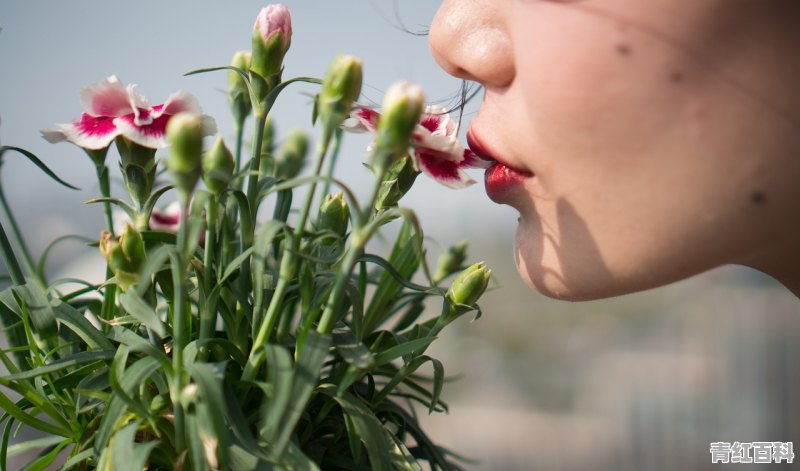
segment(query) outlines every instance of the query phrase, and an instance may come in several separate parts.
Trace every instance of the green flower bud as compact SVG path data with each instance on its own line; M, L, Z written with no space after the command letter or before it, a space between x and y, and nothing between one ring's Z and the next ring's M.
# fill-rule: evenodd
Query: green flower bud
M275 169L274 174L276 177L289 179L297 176L300 172L305 164L309 145L309 140L307 134L301 130L297 129L293 129L275 157Z
M378 210L396 206L399 201L411 188L420 172L415 169L413 160L407 155L391 164L381 185L376 201L375 209Z
M385 96L382 105L381 117L376 130L375 149L376 165L380 171L381 166L387 167L392 164L394 160L406 154L410 146L412 133L417 125L424 107L424 95L420 87L401 80L390 87Z
M256 20L252 33L252 52L250 70L255 73L258 77L251 76L252 84L259 99L263 99L272 88L280 82L280 76L283 66L283 59L290 46L292 33L291 18L289 11L283 4L271 4L261 10Z
M222 137L218 137L216 141L204 155L202 163L203 179L209 191L218 196L227 188L231 180L234 171L235 163L232 153L226 146Z
M353 56L343 55L335 58L328 70L322 84L322 89L318 98L318 109L323 128L332 133L348 115L353 104L360 94L363 73L361 60Z
M109 267L116 277L118 286L124 291L139 280L139 272L146 260L146 253L143 238L137 230L128 224L120 238L116 241L107 230L101 233L99 248L101 252L106 259Z
M469 267L460 273L453 282L446 294L445 306L442 314L439 320L439 324L443 326L448 324L463 314L471 310L473 306L485 291L487 287L491 274L491 270L487 268L483 262L479 262Z
M252 105L249 92L246 84L243 78L236 71L230 70L228 73L228 100L237 125L241 126L251 111ZM251 54L246 51L239 51L234 54L230 65L246 71L250 70Z
M341 237L344 237L347 231L350 213L342 192L339 192L333 195L326 195L325 199L320 208L316 226L319 231L329 230Z
M193 113L183 112L172 117L167 124L166 132L168 141L171 147L169 157L167 161L167 167L173 175L176 187L185 195L189 195L193 190L201 174L201 165L203 137L204 136L201 116Z
M468 244L468 241L463 241L450 247L446 251L441 254L437 262L437 268L434 277L435 282L440 281L459 270L466 259L466 252Z
M142 207L150 195L155 179L157 165L155 157L156 149L142 146L122 136L118 136L114 141L120 155L120 169L127 189L135 206Z

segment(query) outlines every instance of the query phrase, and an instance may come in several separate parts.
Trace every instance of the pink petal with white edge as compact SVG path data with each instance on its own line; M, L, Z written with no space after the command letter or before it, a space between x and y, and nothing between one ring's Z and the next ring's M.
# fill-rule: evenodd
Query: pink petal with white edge
M149 223L150 230L177 233L182 218L181 215L181 206L179 202L173 202L162 210L156 209L152 211Z
M485 169L491 167L495 162L495 161L483 159L469 149L465 149L463 154L464 158L460 165L463 168L481 168Z
M115 118L107 117L93 117L86 113L83 113L81 119L76 122L68 124L57 124L58 129L57 132L63 133L65 139L82 148L95 150L105 148L121 133L114 123ZM43 132L43 137L48 138Z
M135 92L136 84L127 85L127 91L130 105L132 109L134 118L134 123L138 126L148 125L152 123L154 117L152 117L148 100L143 96Z
M134 113L120 117L114 119L114 123L117 127L122 135L135 143L145 147L156 149L166 147L167 144L165 136L166 126L170 116L168 115L163 115L158 118L151 121L151 123L143 126L136 125Z
M169 120L174 115L168 114L162 114L153 120L150 124L142 126L136 126L134 115L132 114L114 119L114 121L121 134L133 142L145 147L157 149L167 147L166 134L166 127ZM202 130L205 136L216 134L217 129L216 124L213 118L207 115L201 115Z
M116 76L111 76L104 81L95 83L82 88L80 92L80 100L85 112L93 116L102 116L115 117L133 112L130 102L130 98L126 87L120 82Z
M172 93L164 103L160 105L156 105L151 108L152 116L155 119L164 114L174 115L180 112L190 112L198 114L202 113L202 110L197 99L189 93L180 89L179 91Z
M438 152L428 149L418 149L414 151L415 163L418 169L440 183L452 189L462 189L476 182L461 169L459 163L444 159Z
M379 113L369 108L363 107L359 107L350 112L350 116L342 122L341 127L347 131L359 133L362 132L375 132L380 117Z

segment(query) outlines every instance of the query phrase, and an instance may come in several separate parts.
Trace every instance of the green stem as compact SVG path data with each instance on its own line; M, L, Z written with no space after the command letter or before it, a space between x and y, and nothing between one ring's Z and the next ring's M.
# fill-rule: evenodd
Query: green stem
M43 288L47 286L43 274L38 273L36 269L29 251L19 230L18 225L15 219L0 185L0 206L2 207L4 216L10 225L11 235L14 242L21 252L22 258L22 263L27 273Z
M175 425L175 432L176 450L179 454L184 449L185 429L183 411L180 399L180 395L183 388L183 350L186 344L185 327L186 310L185 305L186 299L184 287L184 248L186 241L186 224L184 223L179 226L177 241L177 249L176 254L177 262L173 268L172 274L174 289L173 318L173 342L172 355L174 375L173 382L174 391L172 400ZM181 195L181 205L185 215L188 211L189 199L188 195Z
M364 212L358 219L358 227L353 232L350 247L336 275L334 286L322 315L317 331L324 334L331 333L335 322L334 315L340 304L348 281L359 258L363 253L364 248L371 235L372 230L369 225L374 214L374 208L385 173L385 167L377 169L379 173L368 205L364 207Z
M235 174L238 174L241 168L241 158L243 143L244 126L244 122L235 124L235 153L234 151L235 159Z
M216 195L211 194L208 201L207 214L207 227L205 239L204 258L204 295L206 303L201 308L201 314L199 336L201 340L212 337L213 329L216 322L216 303L210 304L208 300L208 296L214 288L215 284L213 276L214 251L216 247L216 226L218 207L218 200ZM208 349L202 348L200 352L200 359L204 361L208 354Z
M258 365L256 363L257 353L266 342L273 329L282 306L283 299L286 289L295 276L298 260L296 256L310 211L311 204L313 201L316 188L316 180L310 186L303 203L297 224L293 232L289 247L284 251L281 262L278 281L270 301L264 321L259 327L255 337L248 362L242 376L243 381L251 381L255 376ZM323 138L318 144L314 171L314 175L319 175L327 152L333 132L324 128Z
M328 179L324 182L323 190L320 196L320 202L319 206L321 206L325 196L329 193L331 180L333 176L341 145L342 129L339 128L334 132L332 149L327 172Z
M107 166L103 165L97 165L95 167L101 193L104 198L110 198L110 189L109 170ZM106 227L107 231L113 236L115 236L113 224L112 211L111 204L106 201L103 204Z
M15 256L2 224L0 222L0 247L2 250L2 255L8 269L13 283L17 286L24 285L25 281L23 273Z

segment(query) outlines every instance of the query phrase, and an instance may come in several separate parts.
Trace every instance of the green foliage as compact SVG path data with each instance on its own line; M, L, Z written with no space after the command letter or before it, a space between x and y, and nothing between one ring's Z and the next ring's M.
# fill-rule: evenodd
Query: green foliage
M0 356L9 373L0 379L2 441L0 468L8 469L9 455L41 450L25 469L46 469L60 457L63 469L139 470L144 469L314 470L327 469L419 470L423 461L432 469L459 469L456 456L435 445L419 426L416 407L432 413L448 410L441 397L446 377L442 363L424 353L451 317L474 309L488 279L488 271L462 276L454 294L436 285L457 271L465 259L464 245L453 248L433 278L426 264L422 232L411 209L396 207L416 177L408 158L391 169L379 170L372 194L361 203L345 184L320 172L333 132L360 88L360 62L350 57L324 88L324 122L312 176L292 178L280 166L248 164L233 171L230 154L214 165L224 170L224 185L196 192L176 234L146 230L155 202L171 185L153 189L156 161L139 162L131 148L120 148L131 204L106 192L92 201L118 205L127 212L139 230L129 228L120 240L107 231L100 245L110 255L106 282L97 286L82 281L74 291L64 291L65 279L44 287L44 254L36 272L11 278L13 284L0 293L0 318L9 346ZM262 123L279 93L293 82L321 83L318 79L298 78L275 83L267 95L255 100L250 74L238 67L218 67L194 72L229 70L237 80L238 94L250 93L255 113ZM381 230L400 227L386 254L367 252L367 242ZM341 192L312 208L314 189L319 182L336 185ZM9 446L19 426L39 431L39 438ZM271 200L276 204L272 219L256 220L259 205ZM27 150L4 146L27 157L59 183L65 184ZM441 316L422 316L431 297L444 303ZM19 268L11 245L4 239L3 258ZM311 189L299 205L291 196L302 185ZM256 126L253 144L261 143L265 126ZM233 99L234 113L244 113L240 102ZM253 159L260 159L261 147L253 149Z

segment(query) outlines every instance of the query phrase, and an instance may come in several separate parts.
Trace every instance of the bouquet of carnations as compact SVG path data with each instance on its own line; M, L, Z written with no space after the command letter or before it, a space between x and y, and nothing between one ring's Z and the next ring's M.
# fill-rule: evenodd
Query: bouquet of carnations
M206 149L204 139L217 133L213 118L203 115L195 97L181 90L157 106L112 76L81 91L84 112L79 120L42 132L50 142L68 141L83 149L95 165L101 196L91 201L104 209L106 228L94 242L107 262L105 276L100 283L70 279L48 282L43 257L37 263L31 256L3 195L0 246L8 274L0 298L0 315L7 341L0 358L9 373L0 378L1 431L0 464L6 470L10 454L33 453L25 469L131 470L384 469L459 468L460 457L434 444L420 427L415 410L421 407L429 413L448 410L440 396L445 379L442 363L424 353L443 328L467 312L481 313L476 302L487 287L491 273L481 262L464 268L466 244L455 245L441 255L434 271L427 266L422 231L412 210L397 205L423 171L452 188L470 183L463 169L485 164L456 140L457 127L443 109L426 107L420 88L402 81L388 89L380 112L358 104L362 80L361 61L351 56L336 57L324 78L283 78L283 60L292 39L289 11L280 4L263 8L252 31L252 51L235 53L231 65L191 72L227 71L229 100L235 123L233 152L220 136ZM270 110L284 88L296 82L319 84L311 116L319 129L310 175L300 174L310 145L305 133L293 133L276 146ZM344 130L374 132L366 164L375 177L372 192L362 201L334 174ZM127 197L112 196L108 162L109 148L116 148ZM367 243L387 225L398 229L387 254L373 253ZM22 154L63 185L38 157L19 147L3 146L0 158ZM245 122L253 118L250 159L243 161ZM13 439L20 427L36 430L37 438L22 443ZM159 209L161 197L177 194L177 204L167 211ZM431 316L424 310L430 298L441 299L441 311Z

